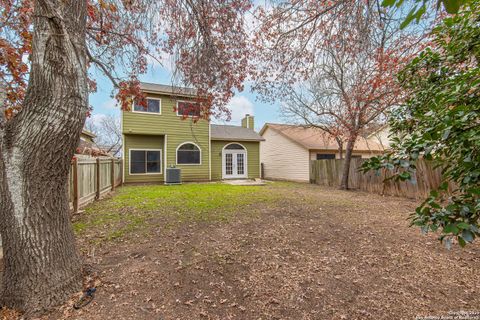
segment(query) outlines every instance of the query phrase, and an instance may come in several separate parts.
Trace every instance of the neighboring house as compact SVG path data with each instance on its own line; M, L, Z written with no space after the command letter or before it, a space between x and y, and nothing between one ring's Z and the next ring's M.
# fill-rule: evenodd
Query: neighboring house
M82 146L87 147L91 147L95 144L94 140L96 137L97 136L93 133L85 129L83 129L80 136L80 140L79 147L83 147Z
M260 142L264 139L254 131L254 116L246 115L242 122L242 126L220 125L215 125L204 119L194 120L201 112L194 100L196 96L195 90L164 85L147 83L141 83L141 88L147 97L147 108L134 104L131 111L122 111L122 123L124 170L124 182L154 182L159 183L164 182L167 167L176 167L181 169L182 181L207 181L225 179L260 178Z
M80 155L91 157L112 156L108 152L103 149L98 147L95 142L96 135L93 133L85 129L83 129L80 136L80 140L78 144L75 154Z
M268 123L261 129L260 134L265 140L261 145L261 162L264 167L264 178L269 179L276 179L298 181L309 181L310 160L333 159L339 159L340 157L338 146L334 138L326 132L316 128L310 128L294 125L276 124ZM367 158L382 153L383 149L377 142L366 139L359 138L355 144L353 157Z

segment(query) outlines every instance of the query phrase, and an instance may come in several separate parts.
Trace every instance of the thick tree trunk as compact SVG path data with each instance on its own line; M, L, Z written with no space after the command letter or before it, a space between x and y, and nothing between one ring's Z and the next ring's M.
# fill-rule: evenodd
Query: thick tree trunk
M24 104L21 111L11 120L0 122L0 233L2 237L4 250L4 273L0 298L2 305L24 311L29 315L37 314L64 301L70 295L81 288L82 268L70 222L67 192L67 180L70 164L86 115L88 102L85 36L86 20L86 0L35 0L34 5L34 30L29 83Z
M350 166L353 150L355 143L356 138L350 138L347 143L346 148L344 165L342 175L340 186L341 191L342 190L348 190L348 183L350 170Z

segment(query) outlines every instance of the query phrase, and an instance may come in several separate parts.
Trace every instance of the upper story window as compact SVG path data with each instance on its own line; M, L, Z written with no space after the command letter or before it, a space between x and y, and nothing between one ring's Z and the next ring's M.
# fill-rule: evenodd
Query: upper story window
M140 112L157 114L161 114L161 99L153 98L146 98L146 107L140 105L136 103L134 105L134 112Z
M177 164L201 164L201 150L196 144L188 142L181 145L177 148Z
M189 116L200 117L201 113L201 108L199 104L194 102L184 101L177 101L177 115L180 116Z

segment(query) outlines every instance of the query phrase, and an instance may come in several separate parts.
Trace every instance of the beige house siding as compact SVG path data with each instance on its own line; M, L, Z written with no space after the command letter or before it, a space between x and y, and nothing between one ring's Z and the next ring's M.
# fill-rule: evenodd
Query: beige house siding
M261 156L260 159L264 166L264 174L266 179L276 179L309 182L309 151L305 148L287 138L273 129L267 128L262 135L266 141L261 142L260 152Z

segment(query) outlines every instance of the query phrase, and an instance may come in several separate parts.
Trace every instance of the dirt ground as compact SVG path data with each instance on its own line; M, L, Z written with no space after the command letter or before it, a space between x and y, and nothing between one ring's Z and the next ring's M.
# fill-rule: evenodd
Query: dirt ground
M148 216L148 227L137 229L108 241L97 241L96 232L79 234L79 244L86 259L100 273L95 301L81 310L73 310L69 304L56 310L45 319L265 319L413 319L417 316L438 316L461 310L480 311L480 288L478 280L480 261L480 245L474 244L462 249L457 246L448 251L437 239L437 235L422 235L418 229L408 227L407 215L415 208L415 201L356 192L345 192L313 185L276 183L264 186L261 192L275 195L272 199L258 203L254 199L241 205L231 218L221 221L190 220L179 222L166 215Z

